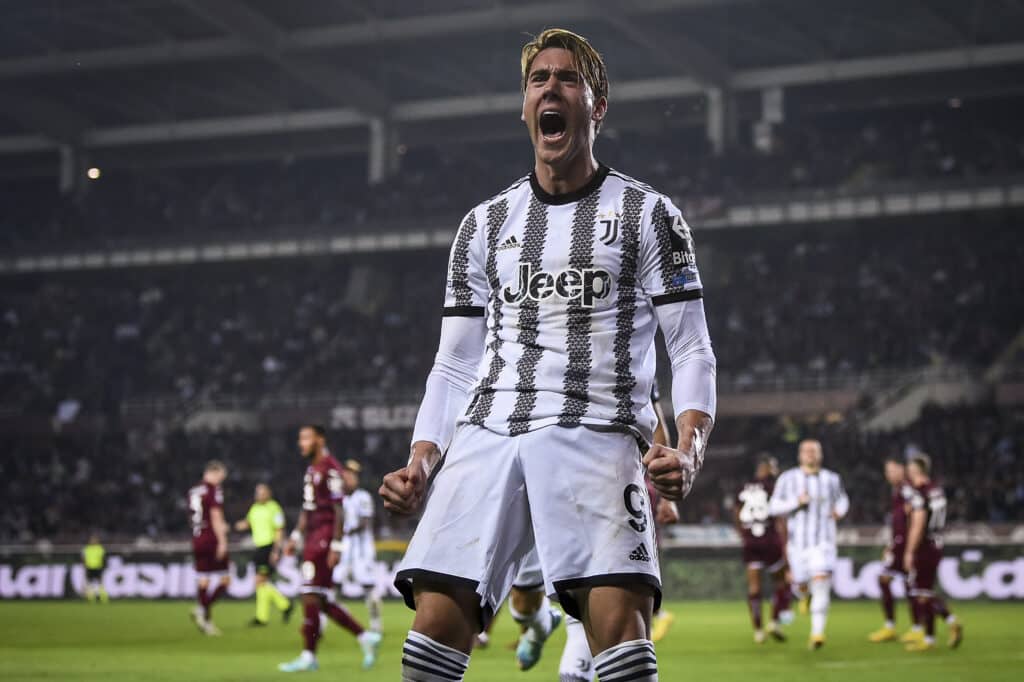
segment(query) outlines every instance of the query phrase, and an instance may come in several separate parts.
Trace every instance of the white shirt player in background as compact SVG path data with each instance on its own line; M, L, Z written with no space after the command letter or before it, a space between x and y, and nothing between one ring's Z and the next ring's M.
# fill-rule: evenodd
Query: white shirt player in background
M359 487L361 468L360 462L349 458L343 465L342 476L345 495L343 502L344 519L343 526L343 549L339 565L340 578L349 580L363 587L369 617L370 631L382 633L381 613L383 596L377 577L375 544L373 523L374 519L374 502L369 492Z
M838 473L822 468L823 453L820 441L809 439L799 443L798 458L799 466L783 472L777 480L769 506L772 515L787 518L787 556L794 583L803 599L810 591L811 633L809 648L818 650L825 643L825 628L830 598L831 578L837 555L837 521L843 518L849 510L849 501Z
M537 548L547 595L557 597L568 614L582 617L598 676L605 682L657 681L656 653L650 638L651 613L661 600L661 580L644 469L661 495L672 502L687 495L702 464L715 410L715 361L707 329L692 237L679 209L666 196L597 162L592 148L608 108L607 72L601 57L583 37L561 29L548 29L525 45L521 54L522 117L534 148L534 171L466 214L452 247L439 346L414 429L409 464L385 477L380 492L390 512L422 515L396 577L396 586L416 615L403 649L403 681L456 682L463 677L475 637L507 595L522 560L532 545ZM656 420L649 398L655 371L654 332L662 328L672 369L672 398L679 437L675 447L654 445L641 460L638 449L651 441Z

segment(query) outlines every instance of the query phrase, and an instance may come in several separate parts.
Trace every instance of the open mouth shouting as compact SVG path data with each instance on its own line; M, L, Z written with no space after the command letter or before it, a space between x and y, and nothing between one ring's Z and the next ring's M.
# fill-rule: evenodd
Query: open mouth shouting
M540 113L538 125L541 139L548 144L555 144L559 142L566 136L567 130L567 120L563 113L557 110L549 109Z

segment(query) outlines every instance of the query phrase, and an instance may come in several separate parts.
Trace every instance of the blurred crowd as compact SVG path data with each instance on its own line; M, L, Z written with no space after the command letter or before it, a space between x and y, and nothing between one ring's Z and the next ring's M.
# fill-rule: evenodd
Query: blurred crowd
M294 517L302 468L291 431L263 429L248 433L185 431L180 414L154 414L148 424L122 419L130 402L171 401L184 411L206 400L346 392L418 396L437 347L447 252L430 250L6 277L0 290L0 463L7 503L0 511L0 541L75 538L92 528L129 537L166 537L187 534L184 494L212 456L228 462L228 519L244 514L254 483L268 481ZM724 157L713 156L697 128L641 133L615 130L614 113L597 146L601 160L654 185L697 214L692 220L722 391L949 365L984 371L1020 332L1024 313L1024 241L1018 235L1024 212L1014 209L767 228L701 229L700 215L764 191L871 191L906 181L1003 177L1024 172L1024 98L862 112L813 114L776 126L766 139L744 139ZM368 189L363 158L292 160L211 167L107 172L73 196L59 196L49 180L6 181L0 188L0 253L39 248L275 231L359 232L388 226L454 226L467 209L524 174L532 163L524 140L406 150L398 176ZM788 465L800 437L811 434L824 440L827 465L843 473L853 500L853 522L881 522L888 508L880 461L888 454L923 449L935 457L937 478L948 486L952 520L1024 521L1023 414L987 408L927 409L911 427L891 433L867 434L842 418L815 423L757 419L722 419L713 443L734 454L713 459L682 511L686 522L730 522L732 496L760 451L772 452ZM337 455L363 459L367 488L406 459L407 432L352 430L330 434ZM92 417L100 426L75 428Z
M327 391L418 392L429 370L438 338L447 253L435 249L418 252L326 257L10 278L0 292L0 405L24 413L54 415L61 406L87 413L117 414L126 399L169 397L185 403L222 397ZM791 228L694 231L723 391L858 374L869 370L901 370L954 363L983 368L1005 348L1024 320L1024 270L1024 242L1017 236L1020 212L937 215L924 224L908 219Z
M94 528L121 540L188 538L186 492L201 476L204 463L213 456L226 462L230 473L225 486L227 519L233 520L245 515L256 483L269 482L293 525L300 506L303 463L295 445L295 430L219 433L168 430L158 425L153 429L117 431L97 438L12 436L0 438L0 473L7 482L6 503L0 513L0 542L75 541ZM840 472L852 502L847 524L884 524L889 508L889 489L881 473L885 457L923 451L932 456L935 480L945 487L950 504L948 522L1024 522L1024 410L999 410L987 404L979 407L926 407L917 421L904 429L868 435L842 420L800 424L789 420L724 418L716 428L707 465L690 497L679 506L684 523L732 523L735 492L751 477L757 453L774 453L784 469L794 465L797 441L805 436L822 440L826 466ZM335 430L328 435L332 452L341 459L354 457L363 463L362 486L375 495L383 474L406 463L409 433L399 430L381 431ZM381 534L402 536L411 529L412 520L385 515L378 500L377 528ZM737 434L743 434L744 455L718 455Z
M388 225L394 229L423 227L424 222L453 225L472 206L506 186L533 168L526 136L521 139L480 143L441 144L402 150L401 171L381 184L367 188L365 157L294 159L175 169L111 169L76 193L60 196L52 179L7 180L0 189L0 248L12 249L80 245L94 248L103 243L233 235L248 232L293 234L297 231L362 232ZM614 112L598 141L597 154L605 162L654 186L688 209L694 221L733 200L748 201L754 194L799 190L857 191L883 189L894 183L949 179L968 180L1024 173L1024 99L1006 97L863 111L808 114L774 125L770 135L756 137L746 129L733 148L720 157L712 154L700 128L692 127L641 132L615 128Z

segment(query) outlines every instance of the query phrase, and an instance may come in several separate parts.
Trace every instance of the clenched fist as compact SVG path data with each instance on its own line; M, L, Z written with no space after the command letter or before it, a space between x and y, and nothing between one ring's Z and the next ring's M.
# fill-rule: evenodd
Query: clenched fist
M670 501L679 501L689 494L695 479L703 464L707 440L713 425L710 415L696 410L687 410L678 416L676 422L679 434L679 446L675 448L657 444L651 447L642 460L652 483L662 497Z
M642 459L652 483L662 498L671 501L681 500L689 493L696 475L696 468L693 456L665 445L654 444Z
M427 489L427 483L431 469L440 458L440 452L435 444L423 441L419 441L413 444L409 463L404 467L386 475L378 492L384 501L385 510L399 514L412 514L419 510Z

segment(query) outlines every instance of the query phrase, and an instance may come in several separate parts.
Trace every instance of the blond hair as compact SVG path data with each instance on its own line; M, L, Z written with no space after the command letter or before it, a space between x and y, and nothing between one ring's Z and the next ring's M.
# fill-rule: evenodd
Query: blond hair
M581 75L592 91L596 101L603 97L607 98L609 89L606 68L602 57L584 37L565 29L551 28L545 30L523 46L521 54L521 88L525 92L529 73L535 57L543 50L549 48L562 48L572 53L574 61Z

